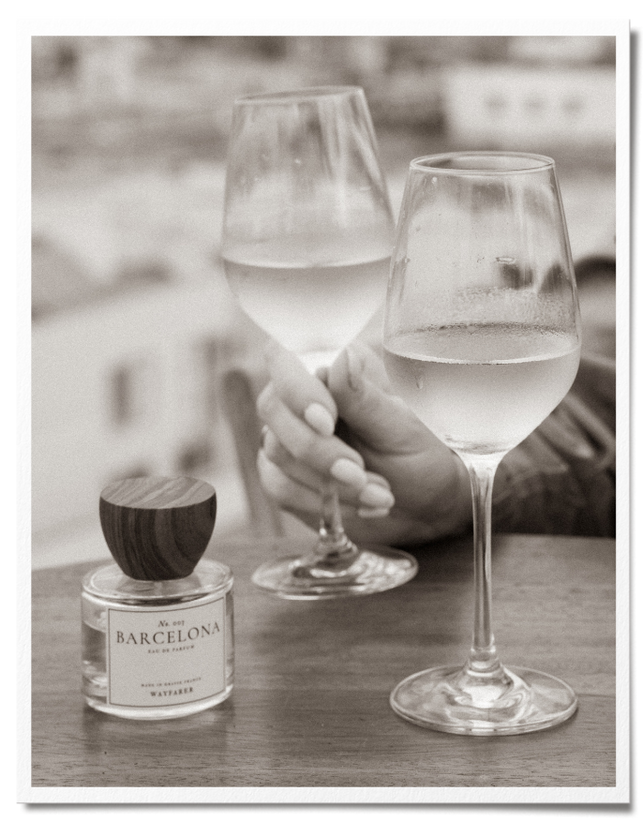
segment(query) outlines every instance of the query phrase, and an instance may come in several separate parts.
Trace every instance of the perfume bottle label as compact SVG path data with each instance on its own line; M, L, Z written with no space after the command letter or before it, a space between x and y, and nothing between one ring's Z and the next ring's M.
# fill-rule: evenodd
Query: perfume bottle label
M132 707L159 707L190 703L210 698L225 689L225 595L212 601L203 603L131 610L107 608L107 653L108 705Z

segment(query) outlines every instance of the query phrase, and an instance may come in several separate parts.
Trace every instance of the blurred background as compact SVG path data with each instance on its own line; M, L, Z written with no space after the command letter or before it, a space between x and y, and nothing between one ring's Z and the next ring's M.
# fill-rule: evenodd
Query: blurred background
M34 567L109 555L100 533L97 514L99 490L116 478L145 474L185 474L209 480L217 489L219 508L215 534L222 536L248 525L248 510L236 453L221 399L221 376L232 366L260 369L264 336L237 308L224 281L219 255L227 139L233 100L241 94L322 84L358 84L364 87L374 121L393 206L397 214L409 160L420 155L455 149L533 150L556 158L574 258L591 274L587 259L610 260L615 242L615 37L455 37L251 36L199 37L41 36L32 38L32 537ZM596 287L581 291L587 345L613 355L614 281L588 276Z

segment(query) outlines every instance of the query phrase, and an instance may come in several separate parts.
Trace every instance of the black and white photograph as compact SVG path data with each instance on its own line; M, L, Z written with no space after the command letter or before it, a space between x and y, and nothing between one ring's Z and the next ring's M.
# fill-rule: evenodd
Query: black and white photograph
M494 804L625 805L629 804L629 169L630 30L621 22L412 27L259 33L215 25L199 29L37 26L29 37L29 271L25 270L30 379L24 581L30 591L30 660L23 676L21 804Z

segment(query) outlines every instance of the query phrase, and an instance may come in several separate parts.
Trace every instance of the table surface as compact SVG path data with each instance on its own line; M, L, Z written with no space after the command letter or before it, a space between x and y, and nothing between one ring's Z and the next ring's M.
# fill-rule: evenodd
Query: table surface
M210 544L206 555L230 565L235 573L235 685L231 698L214 708L186 718L151 722L123 720L87 708L80 693L80 582L92 563L35 571L32 575L32 787L282 787L615 787L615 542L608 539L512 535L497 536L493 545L494 634L504 664L536 668L564 678L580 696L578 713L561 726L526 735L489 738L456 736L420 728L398 717L387 703L391 689L405 676L430 666L466 660L472 626L472 550L469 538L440 542L415 551L421 567L416 578L400 588L370 596L322 602L281 601L257 591L249 580L254 566L269 557L297 552L297 545L238 538Z

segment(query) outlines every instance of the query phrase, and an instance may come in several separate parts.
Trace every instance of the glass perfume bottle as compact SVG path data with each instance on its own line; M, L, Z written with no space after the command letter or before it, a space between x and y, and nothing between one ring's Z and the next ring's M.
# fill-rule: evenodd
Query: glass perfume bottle
M179 717L207 709L225 700L232 691L234 667L232 573L224 564L201 558L212 535L216 514L216 494L213 487L202 481L184 477L130 478L110 485L101 492L99 509L102 530L115 562L89 572L82 581L82 690L87 704L100 711L131 719L165 719Z

